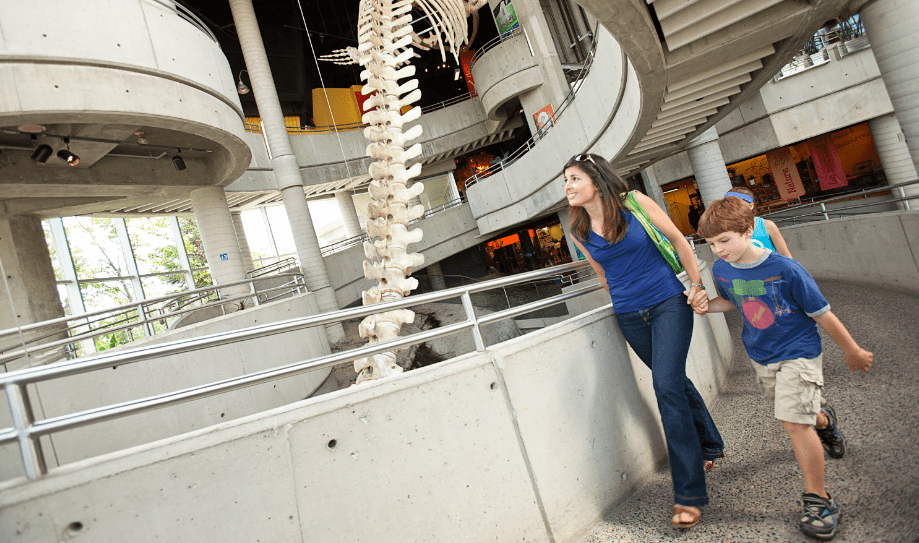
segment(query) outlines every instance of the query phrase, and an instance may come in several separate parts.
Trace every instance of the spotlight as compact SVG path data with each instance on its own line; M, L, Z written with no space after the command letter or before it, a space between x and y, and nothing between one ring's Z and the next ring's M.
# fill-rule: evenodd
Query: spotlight
M178 154L177 154L172 157L172 161L177 171L181 171L186 169L186 165L182 157ZM181 152L181 149L177 149L177 153Z
M53 149L49 145L45 144L40 144L36 149L31 156L31 159L41 165L44 165L53 153Z
M248 73L246 69L241 70L238 76L237 90L240 95L248 94L250 92L250 88L243 82L240 75L244 72Z
M71 166L75 166L79 164L80 158L76 155L67 149L63 149L57 152L57 156Z
M79 164L80 158L76 155L70 151L69 146L70 142L69 138L62 138L62 139L68 148L58 151L57 156L71 166L75 166Z

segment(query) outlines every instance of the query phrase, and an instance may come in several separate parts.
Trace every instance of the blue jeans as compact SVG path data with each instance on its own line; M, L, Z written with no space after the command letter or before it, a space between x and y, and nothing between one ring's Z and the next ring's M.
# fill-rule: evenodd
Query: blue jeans
M678 294L648 308L616 315L616 319L626 340L638 356L652 370L652 380L668 447L676 505L700 506L708 503L703 461L716 459L724 449L723 441L700 395L686 374L686 362L693 329L693 313L683 294Z

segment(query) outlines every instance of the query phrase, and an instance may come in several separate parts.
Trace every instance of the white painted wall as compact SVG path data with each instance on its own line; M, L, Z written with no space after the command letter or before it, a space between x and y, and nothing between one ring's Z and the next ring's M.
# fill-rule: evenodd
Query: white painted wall
M95 543L166 540L178 543L208 541L240 542L257 540L293 542L372 541L376 543L415 541L481 542L492 541L574 542L664 463L666 454L648 370L630 353L607 307L475 353L364 386L343 390L174 438L62 468L34 483L15 482L0 488L0 539L8 542L55 541L70 526L82 525L79 534ZM721 356L706 325L721 316L697 318L687 372L708 402L721 390L731 358Z
M324 330L319 327L240 342L41 383L36 387L29 387L36 418L53 417L177 390L320 356L330 352ZM324 369L254 387L75 430L58 433L42 440L45 457L51 466L64 465L91 457L181 434L302 400L320 386L331 370ZM256 307L158 335L130 346L159 344L311 315L319 313L312 293ZM2 446L0 450L0 482L23 474L17 446ZM8 405L4 400L0 406L0 427L11 427Z

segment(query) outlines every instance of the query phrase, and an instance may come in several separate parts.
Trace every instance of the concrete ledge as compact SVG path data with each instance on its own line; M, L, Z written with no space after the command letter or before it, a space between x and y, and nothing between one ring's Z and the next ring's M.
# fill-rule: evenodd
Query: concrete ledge
M177 437L65 466L34 482L20 480L0 485L0 541L57 541L75 528L95 543L166 540L178 543L208 540L234 542L258 540L294 542L371 541L378 543L413 541L475 542L488 541L574 542L648 477L667 458L647 368L630 354L608 308L603 308L475 353L364 386L343 390ZM697 318L688 365L688 373L708 401L717 396L731 360L720 352L708 324L723 317Z

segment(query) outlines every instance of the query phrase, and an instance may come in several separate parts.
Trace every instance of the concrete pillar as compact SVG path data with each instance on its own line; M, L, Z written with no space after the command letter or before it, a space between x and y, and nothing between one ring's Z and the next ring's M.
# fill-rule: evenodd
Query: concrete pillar
M320 251L319 244L307 205L298 163L293 153L261 35L251 0L229 0L234 22L268 145L271 163L290 223L299 260L309 290L315 293L321 312L334 311L339 309L335 292L331 287ZM346 339L341 324L326 325L327 340L334 342Z
M654 200L669 216L669 207L667 203L652 167L648 167L640 172L647 196Z
M62 317L64 313L57 290L54 270L42 227L40 217L33 215L0 215L0 265L4 274L0 279L0 330ZM0 338L0 350L22 348L22 338L18 336ZM44 330L31 334L23 334L26 342L38 335L46 335L49 331ZM62 356L60 351L51 356ZM44 341L57 339L52 337Z
M243 263L246 271L250 271L255 268L250 249L242 221L241 212L231 212L234 228L240 250Z
M533 115L538 110L551 103L554 111L557 111L570 89L566 79L541 5L539 0L514 0L513 4L519 23L524 30L531 49L542 72L543 84L536 88L520 95L520 99L531 133L536 133L537 129ZM488 10L492 10L500 0L489 0ZM481 14L492 18L492 13Z
M334 193L339 208L343 223L346 238L352 238L360 235L362 232L358 216L351 193L347 191Z
M868 124L885 173L887 183L891 185L916 180L918 175L905 140L906 139L894 114L889 114L869 120ZM903 188L905 196L914 196L919 197L919 184ZM919 201L913 200L910 204L910 208L915 209L919 208Z
M861 19L865 26L872 50L894 109L894 113L904 135L914 167L919 169L919 87L915 84L919 77L919 5L915 0L878 0L863 8L860 13ZM919 202L913 200L911 207L915 208Z
M568 251L573 262L578 260L577 251L570 228L570 208L564 208L557 213L562 227Z
M446 288L445 278L443 276L443 272L439 262L430 264L425 268L429 278L431 286L433 290L445 290Z
M220 186L209 186L191 191L191 199L202 240L211 276L216 286L246 279L246 272L224 189ZM241 285L220 290L222 298L236 297L250 291L247 286Z
M718 135L715 129L711 128L691 142L687 148L687 152L701 197L706 207L712 202L723 197L726 192L730 191L732 187L718 141Z

